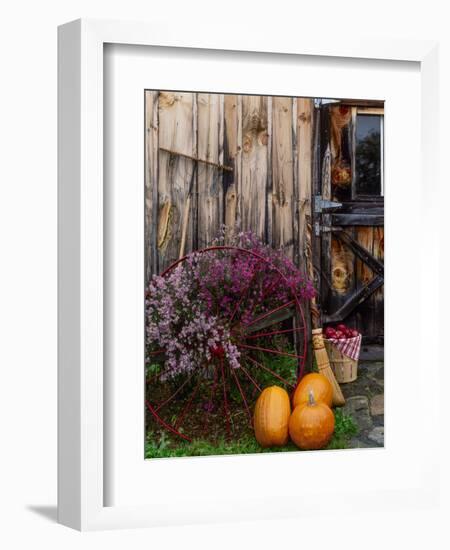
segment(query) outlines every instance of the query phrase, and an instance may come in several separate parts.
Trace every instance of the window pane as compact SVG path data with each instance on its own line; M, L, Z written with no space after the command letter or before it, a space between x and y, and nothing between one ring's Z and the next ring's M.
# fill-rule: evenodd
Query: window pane
M356 195L381 195L381 116L375 115L357 115L356 134Z

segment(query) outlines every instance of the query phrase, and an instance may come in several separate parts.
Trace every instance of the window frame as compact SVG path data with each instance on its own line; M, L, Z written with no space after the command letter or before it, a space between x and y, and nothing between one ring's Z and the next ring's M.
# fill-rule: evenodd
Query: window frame
M352 106L352 150L351 154L352 158L352 177L351 200L354 201L373 201L375 202L384 201L384 118L384 107L360 106ZM356 141L357 119L358 115L375 116L380 116L380 194L378 195L357 194L356 189L356 180L357 176L356 169Z

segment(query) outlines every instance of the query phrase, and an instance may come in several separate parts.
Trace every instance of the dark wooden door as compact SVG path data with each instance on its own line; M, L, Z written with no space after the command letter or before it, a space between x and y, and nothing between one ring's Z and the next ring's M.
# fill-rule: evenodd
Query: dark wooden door
M365 342L382 342L384 335L384 267L383 263L384 247L383 115L382 104L371 102L321 102L316 103L315 116L313 220L314 246L314 261L319 289L319 302L324 326L341 321L361 331Z

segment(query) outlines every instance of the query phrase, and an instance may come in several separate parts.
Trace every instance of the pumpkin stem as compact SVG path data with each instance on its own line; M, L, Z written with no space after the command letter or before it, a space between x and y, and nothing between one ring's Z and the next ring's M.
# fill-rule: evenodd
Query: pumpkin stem
M309 405L312 406L316 404L314 397L314 394L312 389L309 389Z

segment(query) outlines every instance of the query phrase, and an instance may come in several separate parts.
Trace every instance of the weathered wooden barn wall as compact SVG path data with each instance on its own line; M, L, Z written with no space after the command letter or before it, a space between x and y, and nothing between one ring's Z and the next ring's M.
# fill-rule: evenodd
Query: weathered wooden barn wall
M310 213L312 158L312 126L313 104L311 99L295 98L153 91L146 91L146 232L147 254L146 263L147 279L152 273L160 272L179 257L183 225L194 161L166 153L163 148L233 167L233 172L226 172L198 162L189 209L185 252L208 246L225 223L228 233L236 229L250 230L275 247L281 247L300 265L304 265L307 220Z
M346 134L346 139L350 144L353 121L329 128L325 144L321 136L330 122L319 118L312 99L296 98L158 91L146 91L146 278L161 272L179 257L181 247L185 253L208 246L225 224L228 237L234 230L250 230L275 247L281 247L302 268L307 271L306 257L312 254L315 266L315 280L323 310L337 308L373 277L372 270L330 233L324 233L317 239L312 228L312 195L320 195L325 199L335 199L331 183L332 167L340 151L336 144L337 130ZM370 336L383 336L383 288L379 288L344 320ZM384 241L384 227L353 226L343 229L378 259L383 259ZM190 159L169 154L163 148L232 167L230 173L200 162L192 179L195 162ZM320 220L326 226L332 217L326 213ZM184 225L186 238L185 247L181 243Z
M315 241L315 259L316 270L322 274L318 280L320 299L325 314L339 309L365 286L370 284L375 274L371 268L354 254L349 246L345 245L334 233L323 231ZM332 117L340 107L324 108L321 115L320 127L315 129L315 139L322 142L315 147L318 174L314 177L313 194L321 195L326 199L360 206L370 198L362 199L360 203L342 193L339 187L332 184L333 167L340 164L341 154L345 165L348 159L349 165L353 173L355 166L355 140L354 136L356 107L348 108L348 116L341 115L337 121ZM384 334L384 290L382 285L354 308L343 320L361 331L366 341L382 341ZM371 226L370 216L367 216L366 225L349 225L341 229L378 260L384 261L384 226ZM325 226L331 225L332 214L323 214L320 221ZM383 196L371 198L378 203L383 205Z

